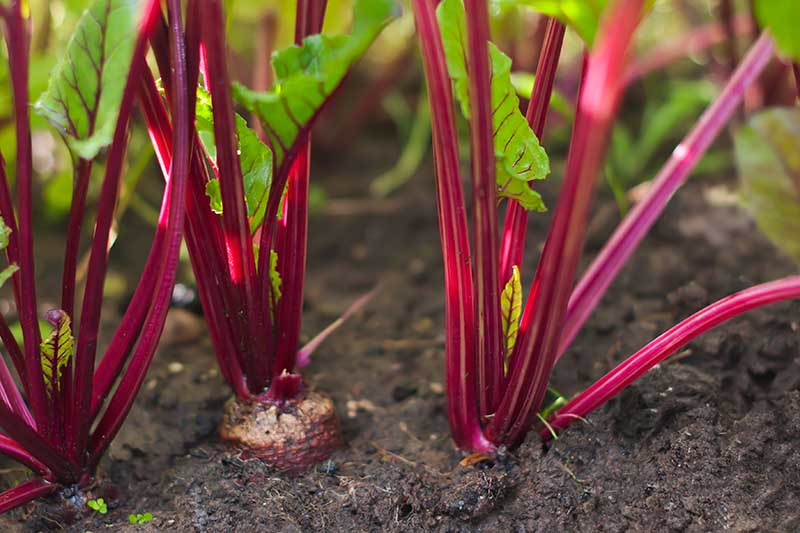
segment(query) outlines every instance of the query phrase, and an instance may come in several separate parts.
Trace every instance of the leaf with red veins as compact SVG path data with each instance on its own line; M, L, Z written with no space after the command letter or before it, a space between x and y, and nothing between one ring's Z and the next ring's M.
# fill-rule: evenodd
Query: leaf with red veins
M100 151L111 143L118 115L120 102L132 56L140 13L140 2L136 0L96 0L82 15L61 60L53 70L47 90L41 95L35 106L36 112L48 120L65 138L74 155L87 160L93 160Z

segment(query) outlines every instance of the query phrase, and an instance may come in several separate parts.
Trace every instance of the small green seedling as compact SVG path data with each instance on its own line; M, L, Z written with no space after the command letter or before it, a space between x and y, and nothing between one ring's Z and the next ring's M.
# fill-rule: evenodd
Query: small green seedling
M108 510L107 505L103 498L99 498L95 499L87 500L87 506L91 509L104 515L106 514Z
M142 513L132 514L129 515L129 520L130 524L141 524L149 522L153 519L153 515L147 511L146 513Z

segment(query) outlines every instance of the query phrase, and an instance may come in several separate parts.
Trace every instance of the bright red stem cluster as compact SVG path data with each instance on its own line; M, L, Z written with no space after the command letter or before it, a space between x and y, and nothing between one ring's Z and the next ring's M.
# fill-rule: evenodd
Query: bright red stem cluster
M203 66L204 82L211 96L217 159L210 162L198 138L194 140L187 201L186 241L207 323L223 376L240 398L258 398L264 401L281 402L294 398L301 392L302 380L296 375L306 261L311 122L304 127L293 146L288 147L280 165L275 165L263 223L254 236L250 233L231 94L222 2L190 0L187 4L187 39L190 73ZM163 170L167 169L171 159L170 124L151 75L144 78L139 88L140 98L152 141ZM327 2L316 0L298 0L295 40L298 45L307 36L321 31ZM164 28L154 33L153 46L164 86L171 85ZM212 177L219 180L223 207L221 217L211 211L204 189ZM278 256L277 269L281 276L281 299L273 293L270 277L270 255L273 250ZM258 243L258 254L254 252L254 243ZM276 216L282 204L282 217Z
M172 96L176 104L173 110L175 161L170 167L158 224L147 262L131 304L123 317L96 372L94 366L108 255L108 243L127 146L127 134L139 79L148 71L145 59L148 38L162 15L160 0L151 0L146 3L106 165L92 240L88 275L79 322L74 318L75 269L91 162L82 160L77 163L73 203L68 229L62 300L65 309L48 312L48 319L56 325L68 317L76 334L74 362L63 367L61 380L47 391L41 361L41 341L34 283L31 144L28 108L29 22L23 15L22 2L15 0L9 7L0 9L5 29L14 99L17 146L16 162L17 212L15 216L4 166L0 167L0 214L13 233L6 251L8 262L19 267L12 280L22 326L24 353L17 343L4 319L0 318L0 335L19 375L31 412L0 357L0 425L6 434L0 437L0 451L32 469L38 477L0 495L0 513L56 490L61 486L88 483L99 460L120 428L143 381L165 321L178 262L184 212L184 201L194 106L194 92L188 90L180 0L169 0L169 57L176 80Z
M562 191L522 316L517 340L504 373L501 323L497 320L500 284L511 277L512 267L520 265L524 248L527 214L514 200L509 203L498 256L490 77L487 46L489 38L486 2L465 0L467 31L465 48L470 83L473 226L475 254L471 255L458 164L458 138L455 128L453 99L433 1L415 0L413 4L432 112L433 139L440 227L445 268L448 411L454 442L465 451L490 451L500 445L517 445L538 422L550 375L556 362L633 250L725 124L774 52L770 37L763 35L735 71L726 88L673 155L644 199L628 216L573 292L578 262L581 255L596 175L603 161L607 139L626 79L627 53L642 12L643 0L617 0L610 5L585 66ZM541 433L545 437L596 408L665 357L702 332L753 307L800 296L800 278L794 277L755 287L714 304L662 335L559 411ZM527 118L537 137L542 135L564 33L562 24L549 20Z

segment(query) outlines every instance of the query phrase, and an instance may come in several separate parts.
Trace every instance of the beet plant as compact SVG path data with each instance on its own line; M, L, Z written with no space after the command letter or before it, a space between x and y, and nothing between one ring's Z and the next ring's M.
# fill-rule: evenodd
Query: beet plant
M0 427L0 451L30 469L35 477L0 495L0 513L40 497L58 492L79 512L86 510L87 492L92 490L97 465L128 414L154 354L167 313L178 261L184 214L184 197L187 180L194 93L187 90L186 58L179 0L169 0L168 56L174 78L172 115L174 155L151 248L132 301L95 366L105 278L107 273L109 236L125 162L129 126L141 75L147 71L146 56L149 37L162 15L161 1L95 0L84 14L35 109L61 133L73 157L75 174L62 281L61 308L48 310L44 317L52 326L50 333L41 331L35 282L32 188L32 149L28 95L30 28L27 2L16 0L0 7L12 86L16 139L15 200L12 196L4 162L0 166L0 242L10 265L2 272L2 280L11 282L22 328L22 343L15 339L4 316L0 318L0 337L18 377L17 385L4 359L0 358ZM91 256L79 314L75 301L77 260L93 164L102 156L105 162L91 242Z
M538 141L542 134L565 29L556 18L548 23L527 116L522 115L509 75L511 61L490 42L487 0L412 1L431 108L438 211L445 270L446 316L446 377L449 421L454 442L464 451L491 453L501 446L516 446L534 429L546 440L575 421L580 420L696 336L752 308L800 296L800 277L795 276L751 287L708 306L663 333L565 405L544 405L550 373L610 284L669 201L730 118L775 52L771 35L763 33L737 67L723 89L657 175L643 200L634 206L576 284L577 269L582 250L593 191L624 84L629 46L646 7L644 0L616 0L607 2L517 2L541 8L575 26L588 45L563 183L557 205L527 300L523 304L520 271L528 213L545 209L531 184L549 173L548 158ZM470 126L472 243L469 237L467 210L461 183L455 113L456 101ZM505 223L499 229L498 204L507 200Z
M235 395L226 405L221 437L249 448L266 462L282 469L301 469L328 456L342 442L332 401L320 393L307 389L298 370L308 363L311 352L347 315L299 350L306 259L311 126L353 66L391 18L396 7L391 0L359 0L354 3L352 31L346 35L321 35L326 1L298 0L294 45L271 56L276 82L267 92L257 92L230 81L227 59L223 2L190 0L187 4L187 40L190 73L201 74L197 100L196 129L188 187L186 241L209 331L221 372ZM171 160L170 125L154 77L145 75L139 93L154 146L165 173ZM164 89L172 86L166 46L166 29L156 31L153 43ZM262 140L233 109L235 101L259 120L265 136ZM361 299L344 314L348 315L365 301Z

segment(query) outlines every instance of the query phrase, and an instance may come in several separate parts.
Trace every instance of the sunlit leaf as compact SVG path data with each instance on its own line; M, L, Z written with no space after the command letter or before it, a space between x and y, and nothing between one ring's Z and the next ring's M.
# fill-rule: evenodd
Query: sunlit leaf
M499 11L505 11L510 8L519 6L528 7L538 12L558 19L573 28L587 44L592 45L598 29L600 18L609 0L493 0L493 7Z
M530 99L535 82L535 75L527 72L518 71L511 73L511 82L520 98ZM551 96L550 105L553 109L566 118L571 121L574 117L573 107L568 98L555 88L554 88Z
M567 398L558 391L552 387L548 387L542 405L542 410L540 411L541 419L547 419L561 407L567 404Z
M494 44L490 43L488 52L492 71L491 92L493 114L494 144L496 163L496 176L499 196L517 200L526 210L546 211L540 194L530 188L529 182L536 179L544 179L549 172L549 159L521 111L515 89L511 82L511 59L502 53ZM470 117L470 109L465 50L466 23L462 0L445 0L439 4L437 11L449 73L454 82L454 92L466 119Z
M490 0L495 13L504 13L518 7L526 7L545 15L558 19L577 33L589 47L593 46L604 13L609 4L609 0ZM655 0L645 0L643 9L645 13L653 7ZM770 2L773 0L764 0Z
M271 293L273 300L270 304L271 306L278 303L282 295L281 289L282 283L282 279L278 270L278 262L279 256L275 250L270 250L269 271L269 275L271 286ZM270 307L270 312L274 313L272 307Z
M222 214L223 206L221 196L221 191L220 184L218 179L212 179L206 184L205 193L209 199L211 210L217 214Z
M300 133L315 117L321 108L343 80L350 68L364 53L393 15L397 6L393 0L358 0L354 8L352 32L348 35L314 35L304 39L302 46L291 46L273 55L272 62L276 76L275 86L272 90L262 93L252 91L241 85L234 85L234 96L239 103L258 116L266 132L275 156L275 163L278 168Z
M246 120L237 113L236 122L239 155L243 178L245 197L251 230L254 231L262 222L266 205L266 199L272 177L272 166L273 160L271 150L259 140L255 132L247 126ZM210 159L216 162L216 149L213 126L213 112L210 95L205 89L199 87L197 95L196 120L198 134ZM219 182L214 178L207 184L206 193L210 199L212 210L221 214L223 207Z
M48 337L42 341L40 348L41 366L46 390L49 397L60 392L60 384L64 369L74 355L74 338L72 334L70 317L63 310L53 309L47 312L47 319L55 327Z
M800 18L800 2L796 0L755 0L754 9L758 22L764 27L768 28L775 39L782 52L796 61L800 61L800 33L795 25Z
M800 108L774 108L755 115L735 133L735 149L741 184L740 193L742 201L754 217L760 229L776 244L796 260L800 261L800 167Z
M4 250L8 246L11 229L7 226L2 218L0 218L0 251ZM0 287L4 285L7 280L16 272L18 271L18 266L15 264L11 264L1 271L0 272Z
M101 149L111 142L118 114L120 102L132 56L140 10L138 0L96 0L81 17L61 60L53 70L47 90L37 101L35 109L64 135L72 151L83 159L93 159Z
M507 358L510 356L513 350L518 335L519 327L519 323L522 307L522 291L519 268L515 264L512 268L512 275L501 294L501 318L505 352Z

